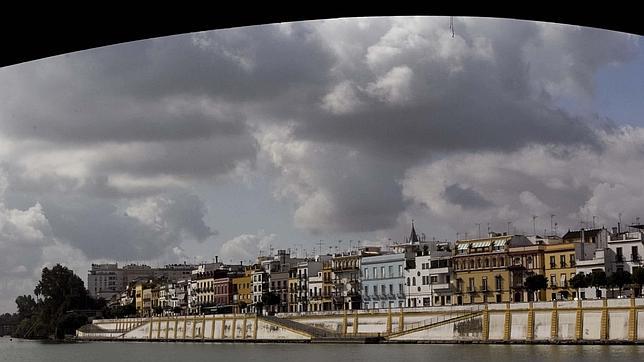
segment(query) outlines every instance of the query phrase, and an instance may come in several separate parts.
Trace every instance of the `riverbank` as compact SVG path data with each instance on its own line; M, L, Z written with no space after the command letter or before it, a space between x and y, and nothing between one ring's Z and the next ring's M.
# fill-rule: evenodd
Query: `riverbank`
M644 344L644 299L593 300L562 302L508 303L404 309L371 310L280 314L273 317L249 315L210 315L97 320L77 331L77 338L81 340L109 340L199 342L266 343L286 342L307 343L343 343L436 344L455 343L464 344Z

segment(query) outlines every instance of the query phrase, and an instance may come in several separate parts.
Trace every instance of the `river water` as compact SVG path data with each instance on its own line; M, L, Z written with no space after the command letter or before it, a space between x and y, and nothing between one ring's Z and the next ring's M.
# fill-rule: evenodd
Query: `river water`
M596 361L644 361L644 345L467 345L394 345L326 344L244 344L176 343L90 342L66 344L54 344L5 338L0 338L0 361L31 362L49 361L54 362L123 362L134 361L149 362L180 361L219 362L233 361L254 362L285 362L289 361L316 362L408 362L430 361L445 362L468 361L476 362L483 361L503 362L544 361L550 362L567 361L591 362Z

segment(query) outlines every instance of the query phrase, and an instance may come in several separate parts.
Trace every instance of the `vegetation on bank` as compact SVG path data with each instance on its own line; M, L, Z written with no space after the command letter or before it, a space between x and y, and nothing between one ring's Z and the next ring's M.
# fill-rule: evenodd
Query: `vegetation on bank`
M14 337L34 339L42 339L49 338L62 339L67 334L74 334L76 329L88 322L88 316L94 312L106 309L106 300L93 298L85 288L84 282L67 267L58 264L50 269L46 267L42 270L41 278L34 290L35 298L30 295L23 295L16 298L18 312L13 314L6 314L2 316L13 323L17 323L17 327L13 334Z

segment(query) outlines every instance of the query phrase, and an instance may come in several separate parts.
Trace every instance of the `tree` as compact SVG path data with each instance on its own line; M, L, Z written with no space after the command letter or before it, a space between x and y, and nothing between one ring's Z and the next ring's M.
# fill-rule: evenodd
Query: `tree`
M643 290L642 292L642 287L644 284L644 267L634 267L633 270L632 279L633 277L633 283L638 286L639 296L640 296L644 295Z
M588 284L595 288L596 290L596 296L600 297L599 288L606 287L608 282L607 277L605 271L601 270L594 270L592 273L587 276L588 280Z
M278 294L273 291L268 292L262 295L262 302L263 302L262 307L264 306L263 305L272 306L277 305L279 304L281 300Z
M611 274L608 278L608 284L611 288L617 287L619 290L619 294L621 297L624 286L632 282L632 275L627 271L619 270Z
M583 273L579 273L570 279L570 286L577 290L577 295L580 300L581 298L580 289L585 288L587 288L589 285L588 281L586 277Z
M34 314L36 310L37 304L31 295L24 295L16 298L15 302L16 302L18 310L18 315L22 321L22 319L30 318Z
M524 285L526 289L527 289L529 293L533 293L540 290L544 290L547 288L547 284L548 282L547 278L542 275L529 275L525 280Z

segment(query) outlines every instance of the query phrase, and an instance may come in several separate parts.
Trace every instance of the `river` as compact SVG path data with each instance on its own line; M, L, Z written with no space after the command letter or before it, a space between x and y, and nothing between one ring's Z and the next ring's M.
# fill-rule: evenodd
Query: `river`
M278 362L294 361L311 362L346 362L350 361L365 362L473 361L478 362L490 361L497 362L539 361L555 362L562 361L581 361L585 362L614 360L622 362L635 361L644 361L644 345L480 345L476 344L446 345L399 345L323 344L227 344L205 343L164 343L92 342L61 344L56 344L5 338L0 338L0 361L23 362L79 362L83 361L98 362L126 362L130 361L151 362L211 361Z

